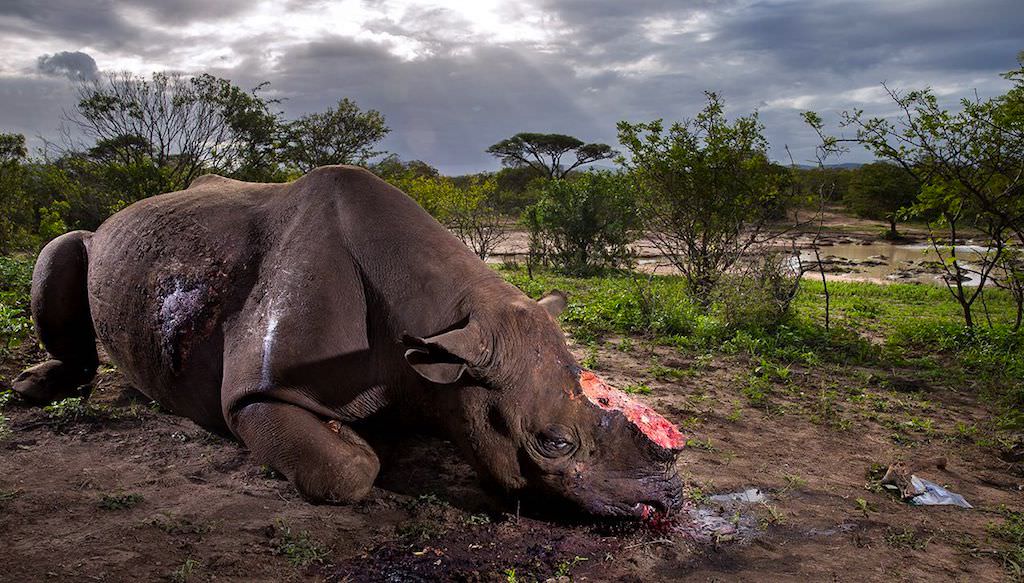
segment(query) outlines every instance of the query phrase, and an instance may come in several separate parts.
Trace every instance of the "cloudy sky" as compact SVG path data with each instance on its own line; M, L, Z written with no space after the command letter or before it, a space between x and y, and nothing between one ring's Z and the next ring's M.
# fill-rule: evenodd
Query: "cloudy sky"
M1015 67L1016 54L1024 48L1024 0L609 0L333 1L281 0L0 0L0 131L55 138L61 111L74 105L72 78L120 70L147 73L157 70L215 73L248 88L267 80L288 117L323 109L345 96L384 113L393 132L382 146L406 159L423 159L451 174L496 168L498 164L483 151L492 143L521 131L559 132L615 145L615 121L683 120L701 109L704 89L721 92L732 115L760 111L776 158L785 159L783 145L788 144L799 162L813 158L814 135L799 121L799 111L814 108L834 120L834 112L855 107L885 114L887 102L879 84L884 81L895 87L931 87L950 103L976 89L983 97L1002 93L1008 86L997 74ZM853 152L845 161L863 161L867 154Z

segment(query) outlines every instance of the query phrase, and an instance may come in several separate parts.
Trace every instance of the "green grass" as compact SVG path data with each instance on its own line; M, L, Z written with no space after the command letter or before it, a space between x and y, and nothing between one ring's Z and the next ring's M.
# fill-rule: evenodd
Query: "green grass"
M1002 512L1004 519L1001 524L991 524L988 528L988 533L1003 543L1003 547L1000 552L1004 565L1011 580L1018 581L1024 579L1024 512L1008 510L1004 508Z
M1024 430L1024 332L1011 331L1015 307L1010 295L998 289L986 290L987 319L978 301L973 331L964 327L961 309L944 287L930 285L829 282L831 329L824 328L824 291L821 281L805 280L787 315L770 327L727 323L721 305L701 307L688 297L684 280L677 276L653 276L648 289L646 277L614 272L591 278L573 277L538 271L531 280L523 269L501 269L502 276L535 299L556 288L569 293L569 306L562 316L562 323L578 343L595 347L607 335L634 335L699 356L714 353L745 355L758 363L742 393L752 405L767 405L778 386L788 384L792 366L868 365L891 370L904 369L928 384L972 393L998 407L997 427L1008 432ZM845 427L849 421L836 416L837 394L818 394L816 418L821 422ZM679 379L686 373L655 365L651 375L662 380ZM905 429L926 434L932 429L913 424ZM845 399L873 399L874 395L841 396ZM590 351L587 363L596 364L597 354Z
M275 550L276 554L283 555L293 566L303 567L316 563L323 563L330 553L327 547L313 538L308 531L295 532L281 519L276 521L275 528L277 535L275 539L276 545Z
M191 557L187 557L179 567L170 574L170 579L176 583L185 583L191 580L196 571L200 570L203 566L202 562Z
M61 427L77 422L92 421L102 421L116 418L123 413L108 406L94 403L84 397L73 397L61 400L46 406L43 410L44 415L49 419L54 426Z
M30 310L30 291L32 270L35 257L27 256L0 256L0 357L16 346L28 336L31 330Z
M116 494L103 494L98 502L101 509L108 510L125 510L133 508L143 501L143 496L135 493L120 493Z
M11 436L11 432L7 418L4 414L4 409L12 396L12 392L9 389L4 391L0 391L0 443L1 443Z

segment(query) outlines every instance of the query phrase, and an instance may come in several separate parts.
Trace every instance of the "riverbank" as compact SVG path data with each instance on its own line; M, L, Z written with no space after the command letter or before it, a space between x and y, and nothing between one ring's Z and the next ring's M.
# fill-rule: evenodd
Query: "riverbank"
M880 284L911 283L945 286L946 274L941 265L941 257L931 245L927 226L916 223L900 225L900 238L894 241L888 238L888 223L859 218L843 213L838 207L824 212L820 216L807 212L798 213L791 221L772 225L769 231L779 234L771 243L779 252L797 255L804 265L806 279L819 279L823 270L828 281L867 282ZM636 259L636 270L646 273L675 274L679 272L648 237L641 237L631 247ZM529 237L526 231L511 225L508 235L487 261L494 265L526 262L529 247ZM986 251L979 233L967 230L956 250L969 269L979 253ZM977 286L978 277L965 278L964 286ZM814 246L818 247L821 263L820 267L813 251Z

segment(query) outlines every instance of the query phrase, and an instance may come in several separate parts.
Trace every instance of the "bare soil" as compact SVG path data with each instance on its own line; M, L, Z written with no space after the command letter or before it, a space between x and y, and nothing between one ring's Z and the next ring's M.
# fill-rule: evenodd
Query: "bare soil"
M721 531L708 537L694 536L685 513L677 529L548 520L493 501L478 488L472 472L443 441L413 437L391 445L385 454L385 469L369 499L352 507L320 506L304 503L287 482L254 464L243 446L158 410L107 366L96 381L90 402L103 406L77 419L57 421L39 409L12 402L6 410L12 432L0 450L0 579L7 581L490 581L576 581L999 581L1006 576L986 530L1001 505L1021 509L1024 480L1020 465L999 458L996 451L956 437L955 422L979 423L991 414L972 396L915 377L912 372L823 365L812 370L793 367L788 379L771 379L769 399L754 406L741 393L755 365L736 355L694 359L667 348L647 346L634 340L629 351L611 341L598 350L595 369L618 386L645 380L652 392L640 397L682 427L692 441L679 462L693 501L691 514L702 508L736 524L753 525L740 537ZM878 488L867 475L873 464L887 465L901 459L919 474L964 495L976 508L910 506ZM44 358L42 351L28 343L0 364L3 387L20 369ZM708 501L705 495L739 491L759 487L768 500L727 509ZM921 432L903 419L930 420ZM944 455L945 470L926 461ZM672 380L655 379L671 368Z

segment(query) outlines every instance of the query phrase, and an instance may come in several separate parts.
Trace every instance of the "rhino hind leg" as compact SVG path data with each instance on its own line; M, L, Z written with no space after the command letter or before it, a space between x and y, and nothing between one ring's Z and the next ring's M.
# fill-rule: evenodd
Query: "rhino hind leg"
M24 371L13 380L13 389L29 401L46 403L77 394L80 386L87 384L94 378L98 363L96 340L89 305L86 285L88 265L86 242L91 233L84 231L74 231L58 237L45 246L38 257L33 274L31 293L31 310L38 338L52 359Z
M287 478L304 498L312 502L343 504L359 501L369 493L380 467L378 457L368 443L349 427L333 422L326 423L314 414L298 406L280 402L260 402L247 404L231 416L233 430L251 451L258 462L268 464Z

